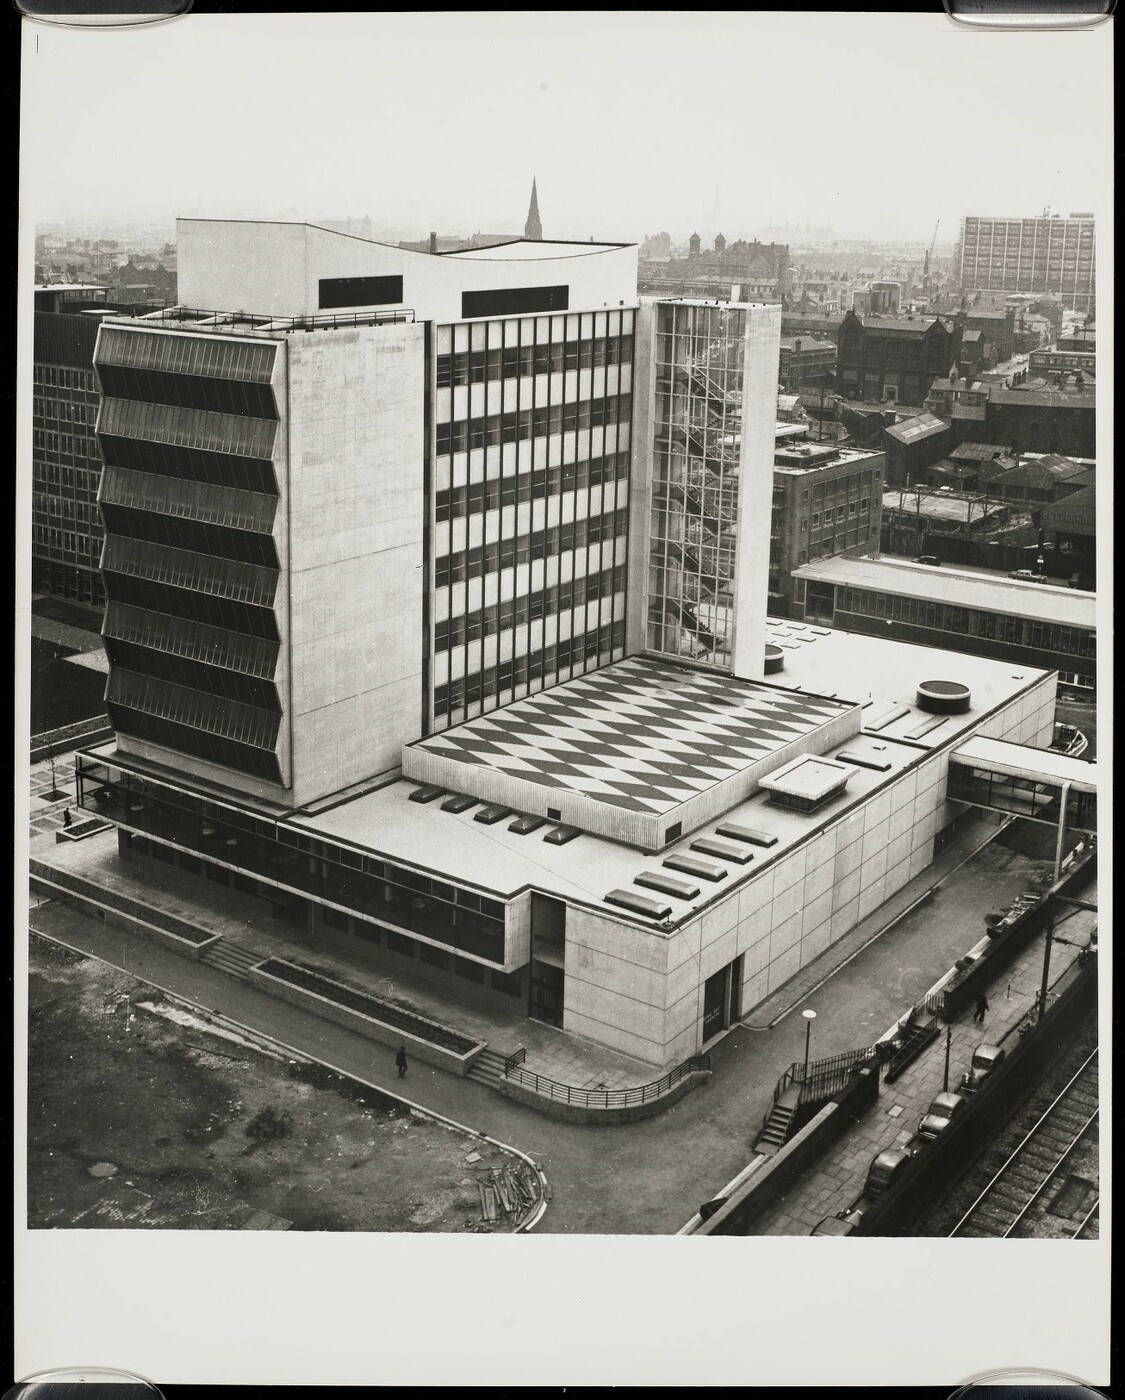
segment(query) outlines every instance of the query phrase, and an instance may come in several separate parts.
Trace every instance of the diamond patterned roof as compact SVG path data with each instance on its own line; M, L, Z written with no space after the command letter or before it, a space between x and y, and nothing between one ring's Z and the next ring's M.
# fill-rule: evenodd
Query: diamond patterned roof
M525 699L424 740L414 746L457 763L484 767L629 811L660 814L760 762L764 757L844 713L850 707L831 699L772 688L641 658L631 658ZM466 772L464 782L471 791L472 777Z

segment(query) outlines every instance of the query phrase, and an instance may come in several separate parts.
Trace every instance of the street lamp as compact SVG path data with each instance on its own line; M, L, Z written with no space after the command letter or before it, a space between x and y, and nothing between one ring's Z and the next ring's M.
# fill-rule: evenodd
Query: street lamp
M801 1012L806 1021L806 1033L804 1063L804 1071L802 1083L807 1085L811 1031L812 1022L816 1019L817 1014L815 1010L807 1009Z

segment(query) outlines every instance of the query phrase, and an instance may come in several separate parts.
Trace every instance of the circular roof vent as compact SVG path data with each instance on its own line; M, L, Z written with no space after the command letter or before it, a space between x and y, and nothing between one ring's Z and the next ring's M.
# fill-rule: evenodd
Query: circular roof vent
M765 649L764 671L766 675L775 674L783 670L784 662L784 652L782 648L776 645L768 644Z
M971 693L968 687L962 683L943 680L929 680L919 684L917 692L917 704L919 708L930 713L943 714L966 713L970 709Z

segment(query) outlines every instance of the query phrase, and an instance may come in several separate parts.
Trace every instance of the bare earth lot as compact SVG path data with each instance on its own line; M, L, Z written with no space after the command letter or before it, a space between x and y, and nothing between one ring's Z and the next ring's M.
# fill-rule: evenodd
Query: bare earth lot
M344 1230L422 1232L507 1230L512 1224L483 1225L477 1182L513 1159L501 1150L401 1107L393 1101L305 1062L295 1063L209 1026L158 992L109 966L32 936L30 962L28 1227L254 1229Z

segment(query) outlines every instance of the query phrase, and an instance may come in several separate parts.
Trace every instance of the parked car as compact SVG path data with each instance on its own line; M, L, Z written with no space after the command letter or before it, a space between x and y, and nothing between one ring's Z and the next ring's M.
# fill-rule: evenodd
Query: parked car
M828 1216L819 1221L810 1233L811 1236L848 1236L856 1233L862 1216L862 1211L854 1210L847 1210L834 1215Z
M940 1132L944 1130L957 1112L961 1110L965 1102L964 1096L956 1093L944 1092L936 1096L929 1109L920 1122L918 1133L923 1138L931 1140L937 1137Z
M981 1044L973 1053L969 1069L963 1077L961 1087L964 1091L973 1092L979 1088L984 1079L990 1075L1005 1058L1005 1050L995 1045Z
M891 1183L894 1178L911 1159L912 1153L905 1148L894 1147L882 1150L873 1160L869 1169L865 1186L865 1195L874 1196L881 1194Z
M1032 570L1026 569L1018 569L1009 572L1009 578L1021 581L1038 583L1042 584L1048 582L1047 577Z
M913 562L931 566L940 566L942 562L940 558L936 556L926 554L914 558Z

